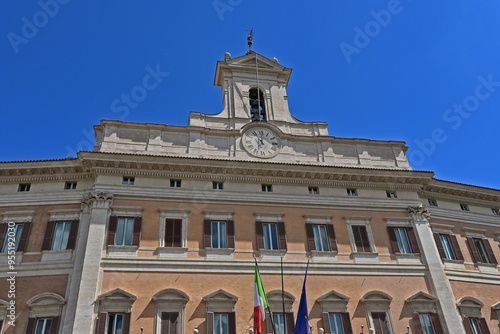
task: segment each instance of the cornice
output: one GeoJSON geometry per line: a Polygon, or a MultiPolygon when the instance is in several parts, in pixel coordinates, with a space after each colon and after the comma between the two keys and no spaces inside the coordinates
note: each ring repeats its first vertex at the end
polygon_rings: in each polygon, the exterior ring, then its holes
{"type": "Polygon", "coordinates": [[[30,173],[29,169],[25,169],[17,168],[15,171],[15,175],[5,176],[8,171],[6,170],[0,172],[0,183],[7,183],[14,182],[12,183],[27,182],[34,182],[41,181],[39,182],[52,181],[72,181],[77,180],[88,179],[93,178],[93,175],[89,173],[87,174],[71,174],[61,174],[53,170],[46,171],[42,171],[43,174],[30,173]]]}

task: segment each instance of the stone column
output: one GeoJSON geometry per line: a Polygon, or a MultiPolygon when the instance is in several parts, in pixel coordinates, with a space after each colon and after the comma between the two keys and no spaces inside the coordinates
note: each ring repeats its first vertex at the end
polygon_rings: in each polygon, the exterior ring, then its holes
{"type": "Polygon", "coordinates": [[[428,272],[429,282],[434,294],[439,300],[438,310],[441,314],[443,329],[446,333],[455,334],[465,333],[460,315],[456,306],[456,300],[448,278],[446,275],[442,261],[437,248],[429,222],[430,214],[427,208],[421,206],[419,207],[409,207],[408,212],[413,224],[415,233],[420,243],[420,248],[422,259],[427,266],[428,272]]]}
{"type": "MultiPolygon", "coordinates": [[[[83,212],[82,223],[88,224],[88,232],[86,241],[86,245],[84,248],[83,265],[81,270],[76,308],[73,327],[71,333],[76,334],[86,334],[94,332],[96,312],[95,304],[97,295],[100,289],[99,283],[100,271],[100,261],[105,252],[106,226],[113,199],[112,194],[101,192],[90,192],[84,196],[82,204],[83,212]]],[[[73,278],[71,283],[73,284],[73,278]]]]}

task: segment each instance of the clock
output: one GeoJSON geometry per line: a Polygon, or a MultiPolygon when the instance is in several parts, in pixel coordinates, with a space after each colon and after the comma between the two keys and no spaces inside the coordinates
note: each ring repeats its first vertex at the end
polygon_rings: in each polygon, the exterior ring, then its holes
{"type": "Polygon", "coordinates": [[[266,127],[252,127],[244,132],[242,136],[242,143],[245,150],[252,155],[256,157],[263,158],[270,158],[276,156],[279,152],[281,148],[281,142],[280,138],[277,133],[271,130],[266,127]]]}

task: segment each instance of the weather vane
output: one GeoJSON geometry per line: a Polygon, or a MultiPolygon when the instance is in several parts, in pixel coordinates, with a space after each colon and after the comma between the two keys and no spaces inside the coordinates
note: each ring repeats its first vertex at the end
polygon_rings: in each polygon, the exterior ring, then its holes
{"type": "Polygon", "coordinates": [[[253,38],[253,28],[252,28],[249,33],[248,37],[247,38],[249,49],[250,50],[252,50],[253,38]]]}

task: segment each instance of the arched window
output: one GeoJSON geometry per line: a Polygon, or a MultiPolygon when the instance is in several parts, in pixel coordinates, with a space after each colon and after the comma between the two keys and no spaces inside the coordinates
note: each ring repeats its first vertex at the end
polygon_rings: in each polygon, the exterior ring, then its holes
{"type": "Polygon", "coordinates": [[[249,101],[251,117],[252,121],[267,121],[267,116],[266,114],[264,96],[261,90],[258,90],[257,88],[253,88],[249,90],[249,101]]]}

